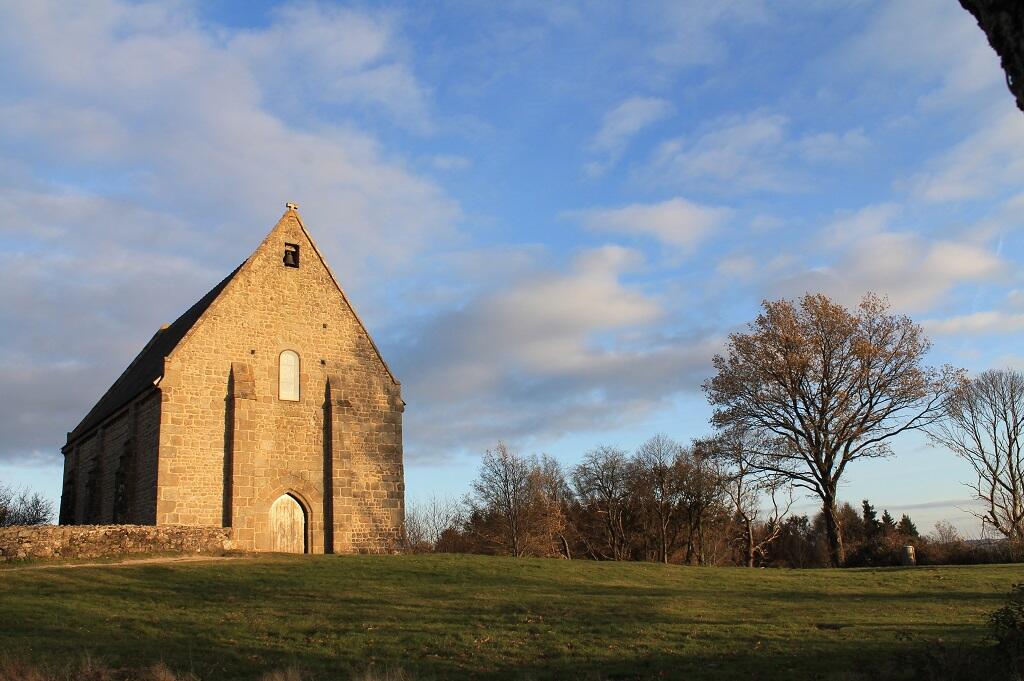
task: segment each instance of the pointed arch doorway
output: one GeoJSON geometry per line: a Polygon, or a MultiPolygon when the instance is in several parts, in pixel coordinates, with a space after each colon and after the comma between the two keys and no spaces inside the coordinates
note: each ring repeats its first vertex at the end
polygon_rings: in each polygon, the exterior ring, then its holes
{"type": "Polygon", "coordinates": [[[307,552],[306,539],[306,514],[304,509],[297,499],[289,494],[283,494],[271,505],[270,516],[271,552],[303,553],[307,552]]]}

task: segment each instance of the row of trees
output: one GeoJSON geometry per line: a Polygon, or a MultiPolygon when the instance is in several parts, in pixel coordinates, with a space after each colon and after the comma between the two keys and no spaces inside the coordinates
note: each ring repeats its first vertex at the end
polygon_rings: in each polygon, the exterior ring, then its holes
{"type": "MultiPolygon", "coordinates": [[[[811,516],[788,513],[792,498],[783,490],[765,490],[757,506],[739,507],[729,489],[738,486],[734,469],[722,468],[719,462],[695,461],[700,446],[680,447],[664,436],[655,436],[630,456],[608,447],[597,447],[566,475],[551,457],[522,457],[502,444],[488,452],[473,493],[459,500],[434,497],[407,509],[407,549],[414,552],[430,551],[612,560],[639,560],[697,564],[809,568],[829,565],[829,545],[823,513],[811,516]],[[674,452],[676,474],[650,463],[650,450],[667,449],[674,452]]],[[[1024,560],[1023,547],[1004,542],[966,542],[952,525],[940,521],[929,535],[921,535],[914,521],[904,513],[898,520],[885,509],[879,514],[867,499],[858,508],[842,502],[837,509],[849,566],[900,565],[906,544],[915,546],[921,564],[1006,562],[1024,560]]]]}
{"type": "MultiPolygon", "coordinates": [[[[905,316],[892,314],[884,300],[868,294],[853,311],[818,293],[794,301],[765,301],[762,312],[744,331],[730,334],[724,352],[713,359],[715,373],[704,385],[717,434],[684,447],[661,435],[651,439],[631,455],[613,447],[598,447],[566,474],[551,457],[520,457],[502,444],[484,456],[481,473],[466,501],[468,514],[457,531],[448,523],[448,538],[465,542],[484,542],[514,555],[555,553],[609,559],[640,558],[667,561],[678,552],[685,562],[705,562],[709,546],[726,546],[742,554],[742,563],[752,565],[798,521],[787,517],[794,494],[811,493],[822,503],[812,534],[823,537],[829,565],[844,565],[855,532],[851,515],[839,501],[838,490],[851,465],[858,460],[892,456],[891,439],[918,429],[968,462],[977,476],[970,488],[985,507],[978,517],[1014,545],[1024,542],[1024,374],[1011,370],[987,371],[972,379],[962,370],[924,364],[931,346],[921,327],[905,316]]],[[[884,533],[900,526],[893,518],[871,519],[863,511],[862,525],[873,533],[876,521],[884,533]]],[[[444,530],[433,539],[444,544],[444,530]]]]}
{"type": "MultiPolygon", "coordinates": [[[[424,505],[411,507],[406,515],[409,549],[588,558],[602,560],[636,560],[706,564],[809,566],[827,560],[825,524],[821,515],[811,521],[805,516],[789,517],[794,491],[781,476],[754,475],[734,449],[742,443],[730,439],[698,440],[685,447],[664,435],[655,435],[631,454],[615,447],[599,446],[587,453],[578,465],[566,471],[549,455],[524,457],[502,443],[485,453],[471,492],[460,502],[432,499],[424,505]]],[[[847,504],[838,509],[848,540],[859,552],[862,545],[901,541],[918,536],[917,528],[906,514],[898,522],[885,511],[879,519],[870,502],[864,501],[862,518],[847,504]]],[[[866,565],[881,559],[858,560],[866,565]]]]}
{"type": "MultiPolygon", "coordinates": [[[[723,464],[698,445],[684,447],[664,435],[655,435],[633,453],[609,446],[600,446],[587,453],[579,464],[567,471],[549,455],[524,457],[502,443],[484,453],[478,477],[462,502],[432,500],[425,505],[408,509],[406,523],[410,548],[542,556],[581,557],[603,560],[648,560],[666,562],[706,563],[712,542],[718,538],[717,528],[731,516],[723,464]]],[[[757,509],[746,508],[755,554],[761,544],[757,509]]],[[[737,554],[747,555],[746,541],[737,536],[737,554]]]]}

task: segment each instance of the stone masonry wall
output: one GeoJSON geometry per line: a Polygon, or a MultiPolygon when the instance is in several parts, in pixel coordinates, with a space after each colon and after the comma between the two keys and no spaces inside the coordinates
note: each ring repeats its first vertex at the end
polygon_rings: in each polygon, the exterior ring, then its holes
{"type": "Polygon", "coordinates": [[[0,561],[47,558],[93,558],[142,553],[181,553],[185,554],[206,553],[219,554],[232,548],[230,528],[175,526],[99,525],[47,526],[19,526],[0,528],[0,561]]]}
{"type": "Polygon", "coordinates": [[[153,390],[145,394],[65,449],[63,493],[70,498],[62,498],[61,522],[69,524],[153,523],[155,514],[157,465],[157,452],[160,424],[160,391],[153,390]],[[126,496],[119,517],[115,517],[116,492],[119,474],[123,475],[122,494],[126,496]],[[122,473],[120,466],[128,466],[122,473]]]}
{"type": "Polygon", "coordinates": [[[135,480],[136,487],[134,495],[131,521],[140,524],[155,524],[156,511],[158,455],[161,414],[161,396],[159,391],[155,391],[144,399],[136,403],[137,421],[137,435],[138,443],[136,453],[135,480]]]}
{"type": "Polygon", "coordinates": [[[302,230],[296,213],[289,211],[167,360],[161,385],[162,403],[156,524],[219,525],[230,522],[239,549],[269,550],[269,509],[276,498],[288,493],[302,505],[307,523],[307,549],[311,552],[381,552],[396,544],[404,513],[400,387],[392,378],[354,314],[302,230]],[[299,401],[279,400],[279,360],[284,349],[299,354],[299,401]],[[299,245],[300,268],[282,265],[285,244],[299,245]],[[234,365],[239,392],[231,388],[234,365]]]}

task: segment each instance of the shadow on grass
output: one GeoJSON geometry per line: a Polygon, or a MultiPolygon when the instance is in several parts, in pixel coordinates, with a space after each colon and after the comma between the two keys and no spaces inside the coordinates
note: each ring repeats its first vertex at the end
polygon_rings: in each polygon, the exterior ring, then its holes
{"type": "Polygon", "coordinates": [[[113,570],[79,569],[55,573],[6,575],[0,586],[0,650],[15,651],[36,662],[71,661],[86,655],[116,668],[138,668],[159,662],[204,679],[258,678],[265,670],[299,668],[315,679],[346,678],[371,666],[405,669],[414,679],[623,679],[646,678],[767,679],[948,678],[918,674],[937,638],[975,645],[984,633],[981,618],[968,615],[997,597],[963,578],[952,593],[928,591],[915,581],[904,581],[881,593],[869,590],[873,572],[852,585],[839,574],[763,573],[667,568],[450,557],[421,559],[326,558],[313,560],[266,559],[239,565],[152,565],[113,570]]]}
{"type": "Polygon", "coordinates": [[[827,665],[809,665],[807,657],[799,654],[769,654],[756,651],[726,655],[679,655],[667,653],[627,656],[600,662],[574,655],[558,657],[541,654],[526,662],[480,669],[470,663],[448,660],[406,660],[404,667],[389,659],[362,660],[354,663],[329,655],[297,657],[267,655],[259,659],[229,660],[224,665],[188,664],[137,659],[134,665],[105,667],[102,657],[86,656],[84,664],[63,666],[0,663],[0,681],[45,681],[67,679],[98,681],[145,680],[150,681],[195,681],[219,679],[260,679],[264,681],[386,681],[428,681],[438,679],[477,679],[481,681],[576,679],[599,681],[623,681],[635,679],[810,679],[826,681],[1010,681],[1011,677],[987,648],[931,646],[906,649],[877,661],[866,655],[852,661],[833,657],[827,665]],[[90,674],[75,673],[76,667],[92,670],[90,674]],[[50,673],[29,673],[25,670],[45,670],[50,673]],[[4,668],[21,673],[4,675],[4,668]]]}

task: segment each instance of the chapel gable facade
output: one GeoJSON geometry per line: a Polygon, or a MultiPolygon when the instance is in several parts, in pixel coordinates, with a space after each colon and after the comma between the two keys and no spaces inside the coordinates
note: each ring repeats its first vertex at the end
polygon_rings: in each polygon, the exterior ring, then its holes
{"type": "Polygon", "coordinates": [[[255,253],[174,322],[159,331],[69,436],[64,448],[64,482],[60,513],[61,524],[145,524],[231,527],[234,544],[244,550],[306,552],[388,552],[397,546],[404,517],[404,489],[401,388],[326,264],[292,204],[255,253]]]}

